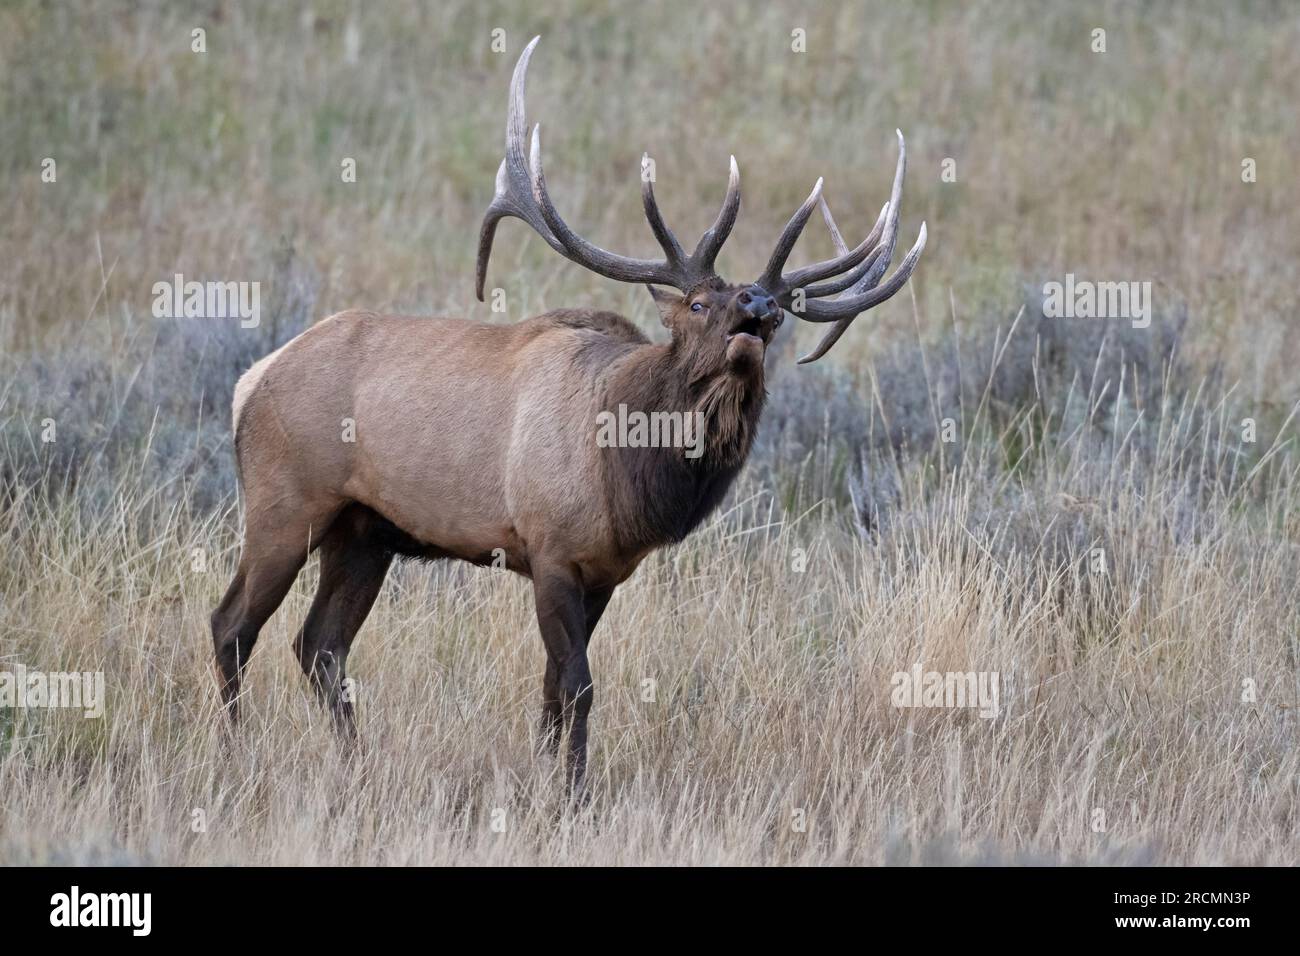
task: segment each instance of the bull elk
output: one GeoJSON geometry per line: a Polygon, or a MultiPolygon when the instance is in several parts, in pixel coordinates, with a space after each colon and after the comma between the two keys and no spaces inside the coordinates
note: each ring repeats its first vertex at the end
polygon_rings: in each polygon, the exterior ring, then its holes
{"type": "Polygon", "coordinates": [[[578,235],[559,215],[546,188],[537,126],[526,155],[525,80],[536,37],[516,62],[509,93],[505,152],[478,242],[476,292],[482,301],[488,260],[500,219],[520,218],[561,256],[610,280],[647,285],[672,339],[654,344],[623,316],[605,311],[560,309],[511,325],[347,311],[323,320],[250,368],[237,383],[233,405],[236,458],[246,505],[246,527],[237,572],[211,620],[222,703],[236,721],[241,675],[263,625],[279,605],[311,551],[320,550],[320,584],[294,646],[301,666],[344,735],[355,735],[354,705],[343,686],[349,647],[375,600],[394,557],[455,558],[483,565],[504,554],[506,567],[531,579],[545,656],[541,746],[555,756],[567,726],[569,781],[580,785],[586,764],[587,722],[593,699],[588,643],[615,589],[652,550],[682,540],[719,504],[747,458],[765,399],[764,353],[786,310],[830,328],[805,363],[824,356],[856,316],[894,295],[906,283],[926,244],[925,226],[893,276],[882,282],[896,245],[905,160],[902,136],[891,196],[866,239],[849,250],[821,197],[821,180],[783,229],[763,273],[754,282],[735,286],[718,277],[714,261],[736,222],[741,196],[735,157],[722,209],[689,256],[661,217],[649,177],[642,175],[643,210],[664,258],[641,259],[612,254],[578,235]],[[621,406],[646,413],[690,413],[703,425],[703,447],[604,447],[595,440],[598,417],[621,406]],[[786,262],[813,210],[819,206],[836,245],[836,257],[787,272],[786,262]],[[349,418],[356,434],[342,434],[349,418]]]}

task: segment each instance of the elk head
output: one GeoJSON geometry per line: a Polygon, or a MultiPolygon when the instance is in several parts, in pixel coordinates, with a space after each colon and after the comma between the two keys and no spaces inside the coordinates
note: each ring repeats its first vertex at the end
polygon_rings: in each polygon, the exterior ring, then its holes
{"type": "Polygon", "coordinates": [[[528,64],[539,37],[535,37],[522,52],[512,76],[507,114],[506,153],[497,174],[495,195],[482,224],[477,255],[476,292],[482,301],[488,261],[498,222],[508,215],[524,220],[560,255],[608,279],[647,284],[673,337],[673,348],[684,358],[692,376],[760,376],[767,344],[787,311],[808,322],[833,324],[814,351],[798,360],[802,364],[824,357],[856,316],[891,297],[907,282],[926,244],[926,226],[922,223],[918,239],[893,275],[881,283],[895,250],[905,163],[904,141],[899,132],[899,155],[891,195],[868,236],[851,250],[843,240],[821,195],[822,179],[786,225],[760,278],[744,285],[729,284],[715,273],[715,258],[735,224],[740,202],[739,170],[733,155],[725,200],[715,220],[688,256],[661,216],[643,158],[642,196],[645,215],[665,258],[639,259],[610,253],[576,234],[559,215],[547,192],[541,156],[539,125],[533,127],[528,155],[524,149],[526,130],[524,92],[528,64]],[[819,206],[836,247],[837,257],[786,272],[785,264],[811,214],[819,206]]]}

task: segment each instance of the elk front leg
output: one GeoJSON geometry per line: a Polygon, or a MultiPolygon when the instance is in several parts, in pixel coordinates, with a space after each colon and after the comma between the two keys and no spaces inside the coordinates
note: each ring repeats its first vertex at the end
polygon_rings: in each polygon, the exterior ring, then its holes
{"type": "Polygon", "coordinates": [[[587,722],[594,697],[594,690],[587,657],[587,616],[584,591],[576,572],[569,568],[549,567],[534,570],[534,591],[539,626],[548,656],[547,677],[544,686],[543,743],[557,748],[561,724],[569,727],[567,769],[570,785],[576,790],[581,788],[585,776],[587,739],[587,722]]]}
{"type": "MultiPolygon", "coordinates": [[[[548,646],[546,668],[543,683],[543,704],[539,740],[539,751],[554,758],[558,755],[563,719],[559,685],[560,665],[551,654],[548,646]]],[[[583,600],[585,633],[584,643],[589,647],[592,635],[613,593],[613,587],[585,591],[583,600]]]]}
{"type": "Polygon", "coordinates": [[[539,735],[539,752],[553,758],[558,755],[562,726],[562,707],[560,698],[559,681],[560,666],[551,653],[548,646],[546,667],[543,680],[543,701],[539,735]]]}

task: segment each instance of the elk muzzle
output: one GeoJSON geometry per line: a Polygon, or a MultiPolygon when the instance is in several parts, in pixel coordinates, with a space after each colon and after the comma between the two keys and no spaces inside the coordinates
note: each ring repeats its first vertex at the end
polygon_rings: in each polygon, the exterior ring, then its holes
{"type": "Polygon", "coordinates": [[[739,370],[749,369],[762,363],[766,346],[782,319],[783,313],[775,298],[760,286],[752,285],[737,292],[733,301],[732,316],[726,334],[728,362],[739,370]]]}

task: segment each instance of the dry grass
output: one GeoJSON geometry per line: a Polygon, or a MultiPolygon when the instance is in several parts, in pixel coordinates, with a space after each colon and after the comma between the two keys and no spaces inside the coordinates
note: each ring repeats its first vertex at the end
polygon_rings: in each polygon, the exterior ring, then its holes
{"type": "MultiPolygon", "coordinates": [[[[0,13],[0,165],[8,187],[1,244],[0,665],[106,673],[107,716],[0,710],[0,861],[224,863],[737,863],[1034,862],[1295,863],[1300,849],[1300,757],[1297,750],[1300,494],[1288,415],[1299,395],[1293,330],[1300,210],[1293,200],[1300,19],[1266,3],[1228,15],[1213,5],[953,5],[628,7],[612,13],[572,0],[543,15],[522,4],[314,4],[310,16],[275,5],[8,4],[0,13]],[[659,158],[659,195],[684,233],[704,226],[720,196],[729,151],[740,159],[747,203],[723,267],[756,273],[783,218],[819,174],[847,231],[867,227],[887,187],[895,125],[907,132],[911,161],[905,223],[928,219],[932,243],[910,289],[841,341],[825,393],[859,398],[861,413],[821,421],[814,392],[777,382],[766,448],[723,515],[680,547],[655,555],[616,596],[596,636],[591,806],[567,809],[554,768],[531,755],[543,656],[526,581],[454,565],[405,566],[392,575],[353,652],[365,745],[349,758],[335,744],[288,647],[314,586],[314,563],[261,635],[243,736],[228,747],[218,729],[207,620],[233,570],[240,531],[221,407],[231,371],[148,317],[151,283],[170,274],[264,281],[280,324],[257,332],[260,351],[312,318],[351,305],[492,316],[471,300],[473,239],[498,157],[505,83],[518,45],[537,32],[533,109],[548,129],[548,172],[561,207],[602,243],[649,252],[632,177],[642,148],[659,158]],[[1188,314],[1177,368],[1162,350],[1136,383],[1131,352],[1100,373],[1044,353],[1097,350],[1090,333],[1030,334],[1007,353],[984,349],[971,393],[894,356],[1012,326],[1024,283],[1065,273],[1156,282],[1159,312],[1188,314]],[[919,662],[936,671],[998,671],[1002,716],[891,707],[890,676],[919,662]],[[962,456],[917,434],[947,389],[960,412],[962,456]],[[33,440],[45,413],[58,418],[63,453],[33,440]],[[188,53],[188,29],[207,24],[209,54],[188,53]],[[507,29],[511,55],[487,52],[491,27],[507,29]],[[1107,27],[1110,53],[1088,53],[1088,30],[1107,27]],[[1258,418],[1261,441],[1243,446],[1239,421],[1258,418]],[[808,29],[809,54],[788,52],[793,27],[808,29]],[[341,157],[358,158],[358,183],[339,182],[341,157]],[[38,181],[45,155],[58,157],[58,184],[38,181]],[[958,158],[958,184],[938,181],[945,156],[958,158]],[[1241,157],[1257,159],[1259,182],[1240,182],[1241,157]]],[[[507,289],[510,320],[562,303],[618,306],[650,326],[648,298],[556,264],[519,224],[503,227],[490,281],[507,289]]]]}
{"type": "MultiPolygon", "coordinates": [[[[304,579],[265,631],[252,667],[250,719],[234,750],[224,749],[213,698],[205,620],[230,573],[236,541],[229,515],[200,522],[175,517],[156,529],[129,497],[97,527],[20,502],[4,524],[6,633],[31,667],[103,670],[109,677],[109,714],[100,722],[61,713],[17,712],[0,766],[0,845],[7,860],[332,863],[877,863],[889,861],[1293,862],[1296,849],[1295,646],[1296,534],[1268,540],[1224,497],[1214,527],[1186,537],[1176,530],[1174,483],[1146,498],[1121,474],[1099,486],[1107,506],[1048,498],[1045,526],[1087,519],[1090,539],[1108,546],[1108,576],[1091,576],[1085,562],[1054,557],[1048,544],[1006,552],[1003,528],[975,519],[977,490],[964,480],[904,507],[917,521],[886,550],[813,518],[776,523],[757,494],[680,548],[654,557],[616,597],[596,639],[595,802],[586,812],[563,811],[553,768],[529,754],[542,658],[526,584],[504,573],[407,566],[394,576],[359,638],[351,669],[359,678],[366,745],[350,762],[336,746],[288,648],[312,589],[304,579]],[[889,705],[890,675],[918,661],[928,670],[998,671],[1003,714],[990,722],[963,710],[900,710],[889,705]],[[194,547],[221,552],[205,574],[190,569],[194,547]],[[1242,679],[1258,683],[1258,703],[1242,703],[1242,679]],[[191,831],[194,809],[205,811],[207,832],[191,831]],[[505,833],[493,830],[493,812],[504,811],[505,833]]],[[[1080,487],[1084,462],[1061,467],[1046,483],[1080,487]]],[[[1295,488],[1279,487],[1267,507],[1295,516],[1295,488]]]]}

